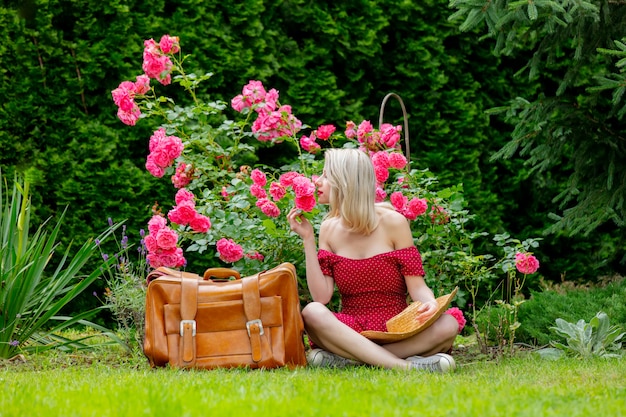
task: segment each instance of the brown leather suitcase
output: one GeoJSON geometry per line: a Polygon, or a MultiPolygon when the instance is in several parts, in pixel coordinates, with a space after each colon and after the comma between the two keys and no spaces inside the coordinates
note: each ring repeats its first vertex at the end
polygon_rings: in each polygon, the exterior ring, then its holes
{"type": "Polygon", "coordinates": [[[179,368],[202,368],[206,369],[240,367],[259,368],[294,367],[307,365],[303,340],[304,329],[300,311],[295,267],[289,263],[284,263],[272,269],[242,279],[237,271],[226,268],[213,268],[206,271],[203,277],[195,274],[164,268],[157,269],[148,276],[149,283],[146,298],[144,353],[153,367],[168,365],[179,368]]]}

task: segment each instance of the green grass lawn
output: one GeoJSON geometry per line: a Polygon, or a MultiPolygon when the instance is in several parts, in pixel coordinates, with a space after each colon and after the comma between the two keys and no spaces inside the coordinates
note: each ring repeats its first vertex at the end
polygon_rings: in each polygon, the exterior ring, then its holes
{"type": "Polygon", "coordinates": [[[0,416],[221,416],[246,417],[259,415],[270,416],[579,416],[626,416],[626,361],[597,359],[585,360],[568,359],[551,362],[527,354],[492,362],[486,361],[460,364],[456,372],[444,375],[383,370],[363,367],[339,370],[303,368],[292,371],[284,369],[269,371],[228,370],[206,371],[182,371],[170,369],[150,369],[144,361],[116,362],[109,359],[100,360],[97,355],[72,361],[72,356],[34,364],[29,360],[25,363],[0,366],[0,416]]]}

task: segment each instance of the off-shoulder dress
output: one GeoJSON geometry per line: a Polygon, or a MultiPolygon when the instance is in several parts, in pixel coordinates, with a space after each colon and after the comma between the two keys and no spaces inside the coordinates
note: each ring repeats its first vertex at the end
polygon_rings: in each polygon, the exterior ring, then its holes
{"type": "Polygon", "coordinates": [[[414,246],[379,254],[366,259],[352,259],[343,257],[323,249],[318,251],[318,259],[323,273],[333,277],[341,296],[341,311],[334,314],[339,320],[358,332],[366,330],[387,331],[385,322],[407,307],[407,288],[404,276],[424,276],[421,255],[414,246]]]}

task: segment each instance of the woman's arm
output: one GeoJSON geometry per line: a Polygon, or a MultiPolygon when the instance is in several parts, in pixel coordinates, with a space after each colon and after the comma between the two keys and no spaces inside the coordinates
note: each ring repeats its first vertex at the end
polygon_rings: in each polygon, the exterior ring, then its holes
{"type": "Polygon", "coordinates": [[[427,318],[431,315],[434,314],[438,306],[434,295],[431,289],[427,285],[423,277],[419,276],[407,276],[405,279],[410,297],[414,301],[419,301],[423,304],[417,310],[418,314],[427,314],[423,317],[427,318]]]}
{"type": "MultiPolygon", "coordinates": [[[[433,293],[426,283],[422,276],[406,276],[405,280],[410,297],[414,301],[418,301],[422,303],[417,312],[424,320],[427,319],[435,313],[438,306],[433,293]]],[[[393,243],[394,249],[401,249],[414,246],[413,236],[408,222],[405,217],[395,211],[393,214],[388,213],[385,217],[386,229],[393,243]]]]}
{"type": "MultiPolygon", "coordinates": [[[[334,290],[334,281],[332,277],[323,274],[319,262],[314,230],[310,222],[302,215],[301,211],[294,208],[289,212],[287,216],[291,229],[303,239],[305,258],[306,278],[309,291],[313,300],[321,303],[326,304],[331,300],[334,290]]],[[[324,234],[324,223],[322,223],[320,230],[320,241],[322,241],[324,234]]]]}

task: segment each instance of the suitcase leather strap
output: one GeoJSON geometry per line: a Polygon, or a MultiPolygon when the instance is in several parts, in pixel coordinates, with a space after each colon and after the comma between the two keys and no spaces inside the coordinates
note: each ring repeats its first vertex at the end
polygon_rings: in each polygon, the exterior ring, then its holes
{"type": "Polygon", "coordinates": [[[196,317],[198,301],[198,279],[182,278],[181,283],[181,297],[180,312],[181,316],[180,331],[180,343],[179,348],[181,364],[182,367],[194,367],[196,360],[196,317]]]}
{"type": "Polygon", "coordinates": [[[259,281],[258,277],[247,277],[242,279],[243,293],[243,299],[244,313],[246,317],[246,327],[251,344],[252,360],[261,365],[262,358],[269,358],[271,355],[271,350],[268,339],[268,335],[266,333],[261,320],[261,307],[259,285],[259,281]]]}

